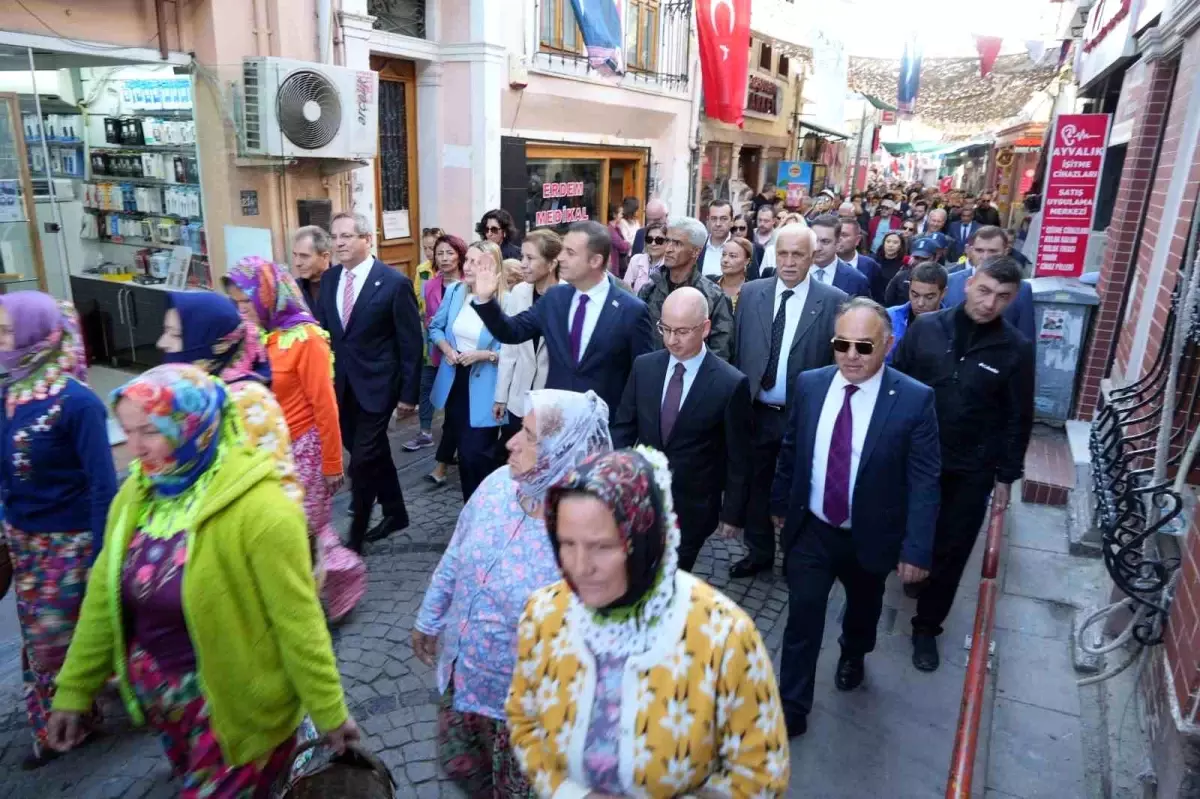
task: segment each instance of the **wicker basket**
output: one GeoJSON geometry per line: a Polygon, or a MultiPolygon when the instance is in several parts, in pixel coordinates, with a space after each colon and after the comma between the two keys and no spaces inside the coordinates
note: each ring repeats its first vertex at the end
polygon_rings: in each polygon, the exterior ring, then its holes
{"type": "MultiPolygon", "coordinates": [[[[351,744],[342,755],[334,755],[292,780],[290,786],[282,794],[283,799],[394,799],[396,784],[390,772],[378,757],[360,745],[351,744]]],[[[298,748],[293,757],[293,763],[303,754],[321,743],[317,740],[307,742],[298,748]]]]}

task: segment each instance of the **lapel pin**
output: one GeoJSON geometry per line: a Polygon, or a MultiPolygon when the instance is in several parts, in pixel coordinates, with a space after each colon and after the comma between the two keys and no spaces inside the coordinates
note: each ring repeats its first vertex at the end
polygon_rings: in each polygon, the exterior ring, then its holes
{"type": "Polygon", "coordinates": [[[615,300],[614,299],[611,303],[612,307],[617,308],[619,308],[619,303],[615,300]]]}
{"type": "Polygon", "coordinates": [[[895,390],[889,390],[889,395],[895,395],[895,390]]]}
{"type": "Polygon", "coordinates": [[[374,285],[375,287],[379,287],[381,284],[381,282],[379,281],[375,281],[374,285]]]}

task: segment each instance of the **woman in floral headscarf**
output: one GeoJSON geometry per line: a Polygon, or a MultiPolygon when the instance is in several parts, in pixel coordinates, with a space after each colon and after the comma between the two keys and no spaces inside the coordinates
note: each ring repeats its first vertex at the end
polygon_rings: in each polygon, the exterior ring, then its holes
{"type": "Polygon", "coordinates": [[[24,291],[0,296],[0,364],[8,374],[0,380],[0,502],[5,508],[6,522],[0,534],[0,557],[12,557],[18,620],[21,628],[25,701],[34,737],[33,753],[23,766],[30,769],[46,763],[55,754],[46,747],[46,719],[53,694],[53,683],[74,631],[91,565],[101,545],[109,505],[116,490],[116,477],[106,429],[105,404],[86,386],[86,362],[75,308],[40,292],[24,291]]]}
{"type": "Polygon", "coordinates": [[[520,620],[517,663],[506,707],[512,744],[539,796],[784,796],[789,778],[788,738],[769,654],[752,620],[728,598],[676,566],[679,534],[670,491],[671,480],[665,455],[641,446],[592,458],[551,489],[546,500],[546,526],[565,579],[533,593],[520,620]]]}
{"type": "Polygon", "coordinates": [[[429,666],[438,658],[438,683],[443,696],[439,719],[439,745],[443,769],[472,797],[520,797],[530,795],[530,788],[509,747],[503,706],[513,674],[518,617],[531,592],[560,578],[543,522],[542,510],[546,490],[586,458],[611,449],[607,405],[592,391],[582,394],[558,390],[530,391],[522,428],[508,443],[508,465],[493,472],[476,489],[460,516],[451,543],[432,576],[412,634],[414,652],[429,666]]]}
{"type": "Polygon", "coordinates": [[[219,378],[228,386],[232,401],[241,414],[242,428],[251,444],[272,453],[286,493],[301,504],[304,497],[292,455],[291,440],[284,414],[270,389],[271,373],[266,351],[260,341],[256,324],[239,314],[237,306],[230,298],[212,292],[169,292],[162,334],[157,344],[165,363],[190,363],[219,378]]]}
{"type": "Polygon", "coordinates": [[[339,427],[338,407],[332,381],[332,355],[327,335],[308,310],[298,286],[286,267],[250,256],[239,261],[225,277],[226,291],[238,304],[242,314],[256,320],[266,334],[266,348],[272,375],[272,388],[286,418],[292,442],[292,453],[304,491],[305,510],[311,535],[320,542],[325,578],[323,591],[330,619],[339,620],[354,607],[365,591],[366,571],[362,558],[344,546],[331,526],[332,498],[343,482],[342,439],[339,427]]]}
{"type": "Polygon", "coordinates": [[[112,404],[136,461],[111,507],[108,534],[89,583],[77,631],[58,679],[49,728],[50,745],[65,751],[80,740],[80,715],[113,672],[132,720],[155,727],[187,797],[265,797],[290,765],[305,712],[338,752],[360,735],[346,707],[330,639],[314,583],[303,514],[282,489],[269,453],[246,447],[237,412],[223,383],[188,364],[169,364],[152,369],[114,392],[112,404]]]}

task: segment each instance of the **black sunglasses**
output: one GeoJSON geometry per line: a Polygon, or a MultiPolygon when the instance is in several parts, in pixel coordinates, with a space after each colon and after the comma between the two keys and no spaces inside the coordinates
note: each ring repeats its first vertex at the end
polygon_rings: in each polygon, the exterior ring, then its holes
{"type": "Polygon", "coordinates": [[[874,343],[869,341],[853,341],[837,337],[831,340],[834,350],[839,353],[847,353],[853,346],[860,355],[867,356],[871,355],[874,351],[875,347],[874,343]]]}
{"type": "Polygon", "coordinates": [[[738,225],[731,227],[731,231],[737,232],[739,231],[744,232],[748,231],[748,226],[743,224],[744,225],[738,225]]]}
{"type": "Polygon", "coordinates": [[[651,245],[661,245],[667,243],[667,238],[663,236],[645,236],[645,243],[651,245]]]}
{"type": "Polygon", "coordinates": [[[496,226],[487,226],[484,230],[488,233],[499,233],[503,232],[503,228],[496,226]]]}

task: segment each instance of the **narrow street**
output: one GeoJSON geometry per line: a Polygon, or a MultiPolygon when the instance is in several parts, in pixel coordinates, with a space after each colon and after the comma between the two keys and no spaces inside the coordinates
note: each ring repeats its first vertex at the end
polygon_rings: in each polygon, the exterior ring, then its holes
{"type": "MultiPolygon", "coordinates": [[[[1002,559],[1003,592],[997,609],[997,652],[987,690],[975,795],[998,799],[1083,799],[1091,796],[1084,767],[1087,744],[1069,648],[1072,606],[1103,590],[1100,562],[1066,555],[1065,510],[1017,504],[1002,559]]],[[[888,586],[877,651],[867,659],[867,683],[857,691],[841,694],[832,687],[843,598],[839,585],[831,596],[824,648],[817,677],[816,704],[808,734],[793,741],[790,796],[844,798],[886,796],[896,799],[927,799],[943,793],[957,719],[967,655],[963,642],[972,627],[977,579],[965,579],[942,641],[943,666],[931,675],[912,668],[909,621],[915,602],[905,598],[894,580],[888,586]]],[[[417,661],[408,642],[412,624],[430,574],[449,541],[462,502],[455,480],[438,489],[423,478],[432,464],[432,449],[406,454],[398,445],[414,432],[410,424],[392,429],[391,438],[412,523],[409,529],[367,549],[370,588],[354,614],[335,631],[335,645],[349,702],[372,747],[394,773],[401,797],[462,796],[438,771],[436,756],[436,688],[433,672],[417,661]]],[[[174,796],[178,790],[156,739],[116,721],[101,738],[40,771],[25,774],[18,766],[28,751],[28,729],[20,693],[19,648],[10,597],[0,604],[0,770],[5,798],[142,799],[174,796]]],[[[740,545],[713,540],[703,550],[695,572],[731,597],[752,615],[777,661],[786,619],[786,585],[777,575],[730,582],[727,569],[741,554],[740,545]]],[[[343,491],[334,512],[344,520],[348,498],[343,491]]],[[[967,574],[977,576],[982,546],[978,547],[967,574]]]]}

